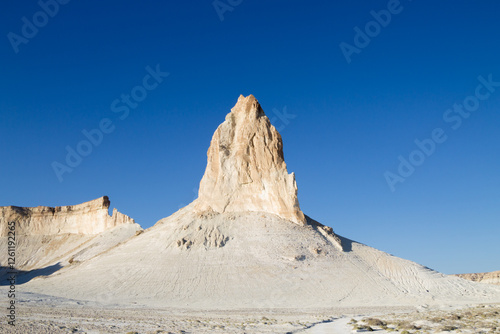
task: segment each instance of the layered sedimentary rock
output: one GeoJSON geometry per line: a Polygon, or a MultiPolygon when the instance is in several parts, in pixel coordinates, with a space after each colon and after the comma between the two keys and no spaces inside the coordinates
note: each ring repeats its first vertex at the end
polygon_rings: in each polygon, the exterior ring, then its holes
{"type": "Polygon", "coordinates": [[[500,285],[500,271],[494,271],[496,272],[481,273],[459,274],[455,275],[457,276],[461,278],[462,278],[476,282],[491,284],[500,285]]]}
{"type": "Polygon", "coordinates": [[[34,277],[49,274],[71,264],[78,264],[96,256],[101,253],[134,236],[143,229],[130,218],[114,209],[111,217],[108,213],[110,203],[109,198],[105,196],[94,200],[77,205],[57,207],[18,207],[14,206],[0,207],[0,249],[5,249],[15,241],[16,254],[14,263],[5,257],[0,258],[0,280],[5,273],[5,268],[11,264],[20,271],[20,282],[27,281],[34,277]]]}
{"type": "Polygon", "coordinates": [[[235,212],[261,211],[275,214],[281,217],[299,224],[305,224],[304,215],[300,209],[297,194],[297,187],[294,173],[288,174],[286,164],[284,160],[282,138],[270,121],[253,95],[246,97],[240,96],[235,106],[227,116],[224,122],[218,127],[213,136],[208,151],[207,167],[200,184],[198,199],[195,206],[198,211],[235,212]]]}
{"type": "Polygon", "coordinates": [[[16,221],[16,235],[46,235],[63,234],[68,233],[73,234],[92,235],[101,233],[109,229],[122,224],[135,224],[134,220],[114,209],[111,217],[108,213],[110,202],[107,196],[103,197],[77,205],[70,206],[52,207],[39,206],[37,207],[20,207],[12,206],[0,207],[0,236],[6,236],[8,231],[7,226],[10,221],[16,221]]]}

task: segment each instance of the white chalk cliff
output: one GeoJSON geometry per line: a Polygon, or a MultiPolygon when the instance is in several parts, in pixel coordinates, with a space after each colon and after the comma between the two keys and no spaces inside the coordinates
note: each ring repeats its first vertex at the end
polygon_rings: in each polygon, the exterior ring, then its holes
{"type": "Polygon", "coordinates": [[[299,224],[305,224],[305,217],[300,209],[297,197],[297,187],[294,173],[288,174],[283,154],[283,145],[281,136],[265,114],[260,105],[252,94],[247,97],[240,96],[237,103],[226,117],[225,121],[218,127],[213,136],[208,151],[207,167],[200,184],[199,195],[195,208],[200,211],[214,211],[220,213],[257,211],[272,213],[299,224]]]}
{"type": "MultiPolygon", "coordinates": [[[[15,268],[26,273],[33,270],[42,270],[49,267],[57,269],[88,260],[126,240],[142,230],[140,226],[131,218],[114,209],[111,217],[108,212],[110,205],[109,197],[105,196],[94,200],[77,205],[56,207],[39,206],[35,207],[24,207],[10,206],[0,207],[0,248],[6,249],[9,242],[9,236],[15,236],[16,246],[15,268]],[[16,229],[9,229],[13,221],[16,229]]],[[[0,279],[7,265],[7,257],[0,257],[0,279]]]]}
{"type": "Polygon", "coordinates": [[[87,235],[99,234],[109,229],[122,224],[135,224],[134,220],[114,209],[111,217],[108,213],[110,202],[108,196],[103,197],[77,205],[56,207],[48,207],[44,206],[32,207],[22,207],[12,206],[0,207],[0,237],[8,235],[8,221],[16,221],[16,235],[49,235],[69,233],[87,235]]]}

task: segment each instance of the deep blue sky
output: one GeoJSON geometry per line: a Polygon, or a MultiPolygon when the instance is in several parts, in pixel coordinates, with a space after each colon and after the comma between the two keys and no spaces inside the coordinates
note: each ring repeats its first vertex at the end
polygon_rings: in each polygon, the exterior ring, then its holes
{"type": "Polygon", "coordinates": [[[193,200],[206,163],[206,153],[212,134],[241,94],[254,94],[275,125],[281,129],[288,170],[296,173],[300,203],[304,212],[342,235],[446,273],[500,270],[500,135],[500,86],[455,130],[442,118],[447,109],[475,94],[479,75],[500,82],[500,4],[495,1],[443,1],[403,0],[389,23],[347,62],[338,44],[343,42],[354,45],[355,26],[363,30],[373,18],[369,12],[387,9],[388,1],[244,1],[219,17],[211,1],[123,1],[89,2],[73,0],[59,7],[59,11],[15,52],[7,35],[11,32],[22,36],[23,16],[33,23],[33,15],[42,10],[36,1],[9,1],[1,3],[0,84],[0,206],[73,205],[108,194],[113,205],[146,228],[193,200]],[[393,192],[384,178],[385,171],[397,172],[400,155],[407,158],[416,147],[414,140],[429,138],[434,128],[442,128],[448,138],[393,192]],[[84,138],[81,130],[93,130],[107,117],[115,127],[88,156],[59,182],[51,163],[65,163],[66,145],[75,148],[84,138]],[[161,70],[170,73],[123,121],[111,110],[110,103],[143,82],[147,65],[154,69],[158,63],[161,70]],[[272,110],[296,115],[285,124],[272,110]]]}

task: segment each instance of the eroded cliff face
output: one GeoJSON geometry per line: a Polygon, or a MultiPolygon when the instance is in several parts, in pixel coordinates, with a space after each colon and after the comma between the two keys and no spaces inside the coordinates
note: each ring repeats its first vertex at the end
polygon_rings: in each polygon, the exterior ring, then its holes
{"type": "Polygon", "coordinates": [[[0,207],[0,237],[7,236],[8,230],[8,222],[15,221],[16,225],[15,231],[17,235],[39,235],[72,234],[95,235],[122,224],[135,224],[134,220],[114,209],[111,217],[108,213],[110,202],[107,196],[77,205],[56,207],[48,207],[42,206],[29,208],[12,206],[0,207]]]}
{"type": "Polygon", "coordinates": [[[131,218],[114,210],[111,217],[108,213],[110,203],[109,198],[105,196],[94,200],[77,205],[57,207],[46,207],[42,206],[29,208],[12,206],[0,207],[0,249],[6,249],[14,240],[14,233],[8,234],[8,222],[15,222],[15,258],[0,257],[0,280],[6,275],[6,268],[12,265],[19,271],[18,283],[24,283],[38,276],[49,275],[55,271],[59,272],[84,262],[110,249],[142,232],[141,227],[131,218]]]}
{"type": "Polygon", "coordinates": [[[455,275],[458,276],[458,277],[477,282],[491,284],[500,285],[500,271],[494,271],[496,272],[481,273],[459,274],[455,275]]]}
{"type": "Polygon", "coordinates": [[[207,154],[208,158],[206,170],[200,184],[199,195],[195,206],[198,211],[233,212],[261,211],[272,213],[299,224],[305,224],[305,218],[299,206],[297,195],[297,187],[294,173],[288,174],[283,154],[282,138],[270,121],[253,95],[246,97],[240,96],[237,103],[214,134],[207,154]]]}

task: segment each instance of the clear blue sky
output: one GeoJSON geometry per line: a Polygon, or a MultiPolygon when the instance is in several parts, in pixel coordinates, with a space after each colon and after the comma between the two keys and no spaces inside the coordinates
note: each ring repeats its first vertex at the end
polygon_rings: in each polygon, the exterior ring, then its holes
{"type": "Polygon", "coordinates": [[[54,17],[41,13],[37,1],[8,1],[1,3],[0,84],[0,206],[73,205],[108,194],[113,205],[146,228],[192,201],[206,164],[206,153],[212,134],[241,94],[254,94],[283,135],[285,156],[289,171],[296,173],[301,207],[306,214],[331,227],[339,234],[446,273],[500,270],[500,87],[479,88],[482,100],[475,98],[478,76],[500,83],[500,3],[493,1],[447,1],[401,0],[399,5],[386,1],[218,1],[219,14],[211,1],[119,1],[93,2],[73,0],[56,8],[48,6],[54,17]],[[435,128],[441,128],[448,140],[437,144],[434,152],[392,191],[385,178],[386,171],[397,174],[400,156],[407,159],[417,147],[414,141],[428,139],[435,128]],[[68,146],[74,150],[85,137],[82,131],[97,129],[104,118],[112,129],[70,173],[63,173],[61,183],[53,169],[54,160],[64,165],[68,146]],[[370,44],[358,37],[358,47],[347,62],[340,46],[342,42],[355,47],[356,26],[364,33],[368,23],[370,44]],[[458,126],[457,115],[445,112],[466,99],[475,110],[458,126]],[[392,10],[390,22],[376,25],[371,11],[392,10]],[[170,74],[156,82],[148,76],[144,89],[143,78],[159,64],[159,70],[170,74]],[[129,108],[120,98],[133,92],[141,101],[129,108]],[[273,110],[284,111],[296,117],[281,120],[273,110]],[[34,20],[39,26],[36,35],[30,27],[34,20]]]}

